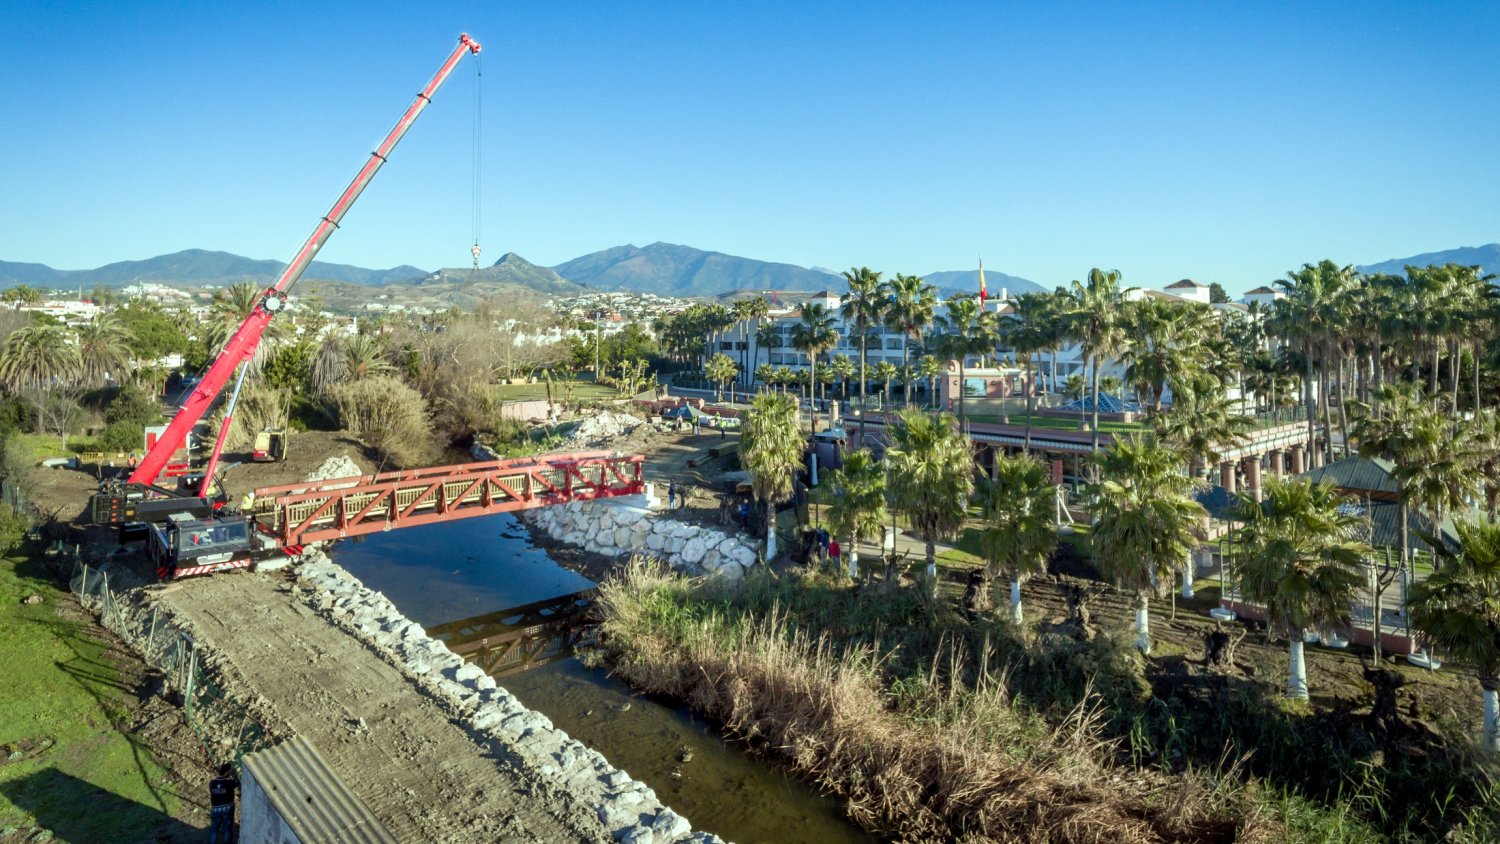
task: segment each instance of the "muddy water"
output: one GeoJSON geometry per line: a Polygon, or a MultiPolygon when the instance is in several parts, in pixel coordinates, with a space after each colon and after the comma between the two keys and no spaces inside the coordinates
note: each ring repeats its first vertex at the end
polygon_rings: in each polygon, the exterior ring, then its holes
{"type": "MultiPolygon", "coordinates": [[[[627,686],[571,659],[502,679],[501,684],[532,708],[544,713],[561,729],[604,754],[611,762],[652,787],[663,801],[690,819],[695,827],[743,844],[767,842],[866,842],[874,840],[846,820],[837,801],[755,759],[736,746],[719,738],[712,726],[675,707],[633,694],[627,686]]],[[[337,543],[331,557],[370,587],[385,593],[409,618],[428,627],[581,590],[593,585],[589,580],[558,565],[531,544],[526,530],[510,515],[498,515],[371,535],[337,543]]]]}

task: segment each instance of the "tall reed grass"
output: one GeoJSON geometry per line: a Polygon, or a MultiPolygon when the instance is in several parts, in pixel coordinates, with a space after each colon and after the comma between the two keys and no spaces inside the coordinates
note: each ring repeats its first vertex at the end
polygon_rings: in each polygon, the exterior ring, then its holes
{"type": "Polygon", "coordinates": [[[737,596],[683,580],[651,564],[637,562],[600,588],[601,638],[614,672],[639,690],[681,700],[737,737],[845,799],[850,816],[871,832],[906,841],[1044,842],[1286,841],[1285,814],[1240,785],[1232,760],[1211,772],[1190,770],[1177,774],[1117,764],[1120,748],[1104,734],[1099,696],[1091,690],[1078,696],[1059,717],[1049,718],[1015,698],[994,644],[982,643],[975,649],[958,637],[897,628],[892,619],[934,611],[921,599],[896,595],[867,610],[869,617],[829,616],[839,601],[810,593],[794,613],[772,596],[784,587],[772,582],[748,584],[737,596]],[[925,639],[925,664],[912,662],[903,645],[925,639]],[[922,665],[921,671],[894,671],[901,659],[922,665]],[[744,610],[767,598],[771,604],[764,612],[744,610]],[[841,637],[829,630],[862,631],[841,637]]]}

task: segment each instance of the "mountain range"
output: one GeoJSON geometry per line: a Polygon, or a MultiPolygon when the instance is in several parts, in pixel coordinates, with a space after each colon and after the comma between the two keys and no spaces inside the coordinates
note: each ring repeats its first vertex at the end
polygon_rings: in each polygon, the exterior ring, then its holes
{"type": "Polygon", "coordinates": [[[1406,258],[1388,260],[1379,263],[1357,267],[1359,271],[1367,273],[1385,273],[1403,275],[1407,266],[1423,266],[1452,263],[1464,266],[1481,266],[1481,275],[1500,275],[1500,243],[1493,243],[1476,247],[1463,247],[1437,252],[1421,254],[1406,258]]]}
{"type": "MultiPolygon", "coordinates": [[[[790,294],[844,289],[841,274],[829,270],[747,258],[660,242],[643,247],[628,244],[585,255],[550,268],[534,264],[510,252],[489,267],[427,270],[405,265],[382,270],[314,261],[304,276],[307,280],[379,288],[399,287],[457,303],[514,294],[568,297],[592,291],[632,291],[687,298],[775,291],[790,294]]],[[[147,259],[117,262],[90,270],[58,270],[43,264],[0,261],[0,288],[18,284],[65,289],[127,285],[139,281],[191,286],[254,281],[267,284],[284,269],[282,261],[250,259],[230,253],[193,249],[147,259]]],[[[1428,253],[1359,267],[1364,272],[1402,272],[1405,266],[1452,262],[1481,266],[1485,273],[1500,274],[1500,243],[1428,253]]],[[[936,271],[923,276],[944,294],[977,292],[978,270],[936,271]]],[[[1013,294],[1045,290],[1040,284],[995,270],[986,270],[987,287],[994,296],[1003,288],[1013,294]]]]}
{"type": "MultiPolygon", "coordinates": [[[[60,288],[127,285],[138,282],[190,284],[230,283],[247,279],[272,281],[286,265],[283,261],[251,259],[225,252],[192,249],[147,259],[117,262],[89,270],[57,270],[42,264],[0,261],[0,284],[8,285],[22,284],[60,288]]],[[[381,270],[313,261],[303,277],[325,280],[378,285],[417,279],[427,275],[426,271],[408,265],[381,270]]]]}

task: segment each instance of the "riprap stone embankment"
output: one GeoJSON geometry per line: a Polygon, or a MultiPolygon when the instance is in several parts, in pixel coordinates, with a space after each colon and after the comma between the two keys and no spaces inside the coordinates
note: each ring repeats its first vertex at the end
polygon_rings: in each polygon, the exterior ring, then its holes
{"type": "Polygon", "coordinates": [[[634,504],[634,498],[576,502],[525,511],[523,518],[527,524],[557,541],[609,557],[639,555],[661,560],[677,570],[694,575],[706,574],[738,581],[758,562],[758,546],[746,537],[671,519],[634,504]]]}

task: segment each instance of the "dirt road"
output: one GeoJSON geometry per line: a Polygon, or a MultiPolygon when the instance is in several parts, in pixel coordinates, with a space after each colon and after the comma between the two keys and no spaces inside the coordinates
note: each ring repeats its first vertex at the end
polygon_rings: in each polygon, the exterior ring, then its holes
{"type": "Polygon", "coordinates": [[[285,583],[268,575],[246,574],[193,580],[162,589],[161,599],[195,629],[198,641],[209,643],[222,662],[215,666],[298,734],[310,739],[347,787],[402,841],[484,842],[503,841],[553,842],[594,839],[599,831],[584,824],[591,819],[560,818],[542,785],[521,771],[506,751],[481,748],[443,709],[390,664],[317,615],[289,592],[285,583]]]}

